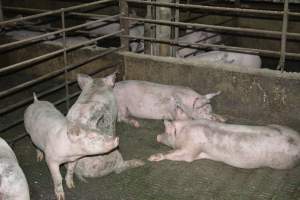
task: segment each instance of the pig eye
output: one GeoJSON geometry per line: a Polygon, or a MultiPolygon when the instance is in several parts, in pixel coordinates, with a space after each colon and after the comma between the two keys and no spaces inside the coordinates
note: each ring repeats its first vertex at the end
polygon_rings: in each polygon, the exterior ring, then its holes
{"type": "Polygon", "coordinates": [[[97,124],[97,127],[104,122],[104,115],[100,115],[102,116],[98,119],[96,126],[97,124]]]}

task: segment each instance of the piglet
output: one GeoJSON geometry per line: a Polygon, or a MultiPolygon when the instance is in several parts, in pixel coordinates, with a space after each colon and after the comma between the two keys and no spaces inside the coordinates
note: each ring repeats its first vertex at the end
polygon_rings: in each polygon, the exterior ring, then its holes
{"type": "Polygon", "coordinates": [[[117,82],[113,90],[117,101],[118,109],[118,121],[123,121],[131,124],[136,127],[140,127],[139,122],[129,117],[149,119],[166,119],[170,120],[183,119],[199,119],[203,118],[212,120],[225,121],[223,117],[212,113],[212,109],[209,101],[215,96],[220,94],[220,92],[212,93],[204,95],[199,94],[190,88],[186,87],[167,85],[144,81],[132,80],[117,82]],[[180,114],[176,112],[176,107],[180,107],[184,112],[180,114]]]}
{"type": "Polygon", "coordinates": [[[17,159],[14,153],[7,143],[1,137],[0,140],[0,199],[3,200],[30,200],[30,198],[28,186],[25,175],[24,174],[18,163],[17,159]]]}
{"type": "Polygon", "coordinates": [[[191,162],[200,159],[208,159],[223,162],[234,167],[245,168],[251,168],[268,167],[276,169],[286,169],[294,167],[300,159],[300,138],[299,133],[287,127],[278,125],[256,126],[238,125],[221,123],[207,120],[185,120],[172,122],[164,121],[165,128],[165,132],[157,136],[157,141],[175,149],[167,153],[159,153],[151,156],[148,160],[153,161],[170,160],[191,162]]]}
{"type": "MultiPolygon", "coordinates": [[[[119,138],[110,136],[103,135],[98,133],[99,131],[90,129],[80,124],[69,122],[50,102],[44,101],[39,101],[34,94],[34,103],[29,106],[26,110],[24,116],[25,129],[29,134],[33,142],[37,148],[37,152],[38,160],[42,160],[43,156],[42,150],[45,154],[45,158],[53,180],[55,193],[58,200],[62,200],[65,199],[62,183],[62,178],[59,169],[60,164],[74,161],[84,156],[90,155],[101,154],[108,152],[117,147],[119,142],[119,138]]],[[[70,178],[67,172],[66,181],[68,187],[74,187],[74,183],[70,178]]]]}

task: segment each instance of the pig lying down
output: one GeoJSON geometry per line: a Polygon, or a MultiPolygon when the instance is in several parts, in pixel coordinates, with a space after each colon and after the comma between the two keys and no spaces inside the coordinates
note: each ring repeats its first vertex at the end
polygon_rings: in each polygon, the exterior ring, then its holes
{"type": "Polygon", "coordinates": [[[212,109],[210,103],[211,98],[221,93],[220,92],[203,95],[198,94],[193,90],[187,87],[166,85],[144,81],[129,80],[127,81],[122,81],[115,84],[113,91],[117,100],[118,108],[118,121],[123,121],[131,124],[136,127],[140,127],[139,122],[129,117],[149,119],[166,119],[170,120],[187,119],[199,119],[203,118],[212,120],[225,121],[225,119],[218,115],[212,113],[212,109]],[[180,115],[177,111],[177,107],[180,107],[183,111],[180,115]]]}
{"type": "MultiPolygon", "coordinates": [[[[100,134],[99,131],[90,129],[84,126],[68,121],[50,102],[37,100],[36,96],[34,94],[34,103],[29,106],[26,110],[24,116],[25,129],[29,134],[34,144],[36,145],[37,149],[38,160],[42,160],[43,156],[42,150],[45,154],[45,158],[53,180],[55,193],[58,200],[64,200],[64,193],[62,183],[62,179],[59,168],[60,164],[74,161],[84,156],[88,155],[103,154],[117,147],[119,142],[119,138],[100,134]]],[[[70,176],[67,172],[66,179],[67,187],[75,187],[71,179],[70,181],[70,176]]]]}
{"type": "Polygon", "coordinates": [[[300,159],[300,135],[295,131],[287,127],[277,125],[257,126],[235,125],[206,120],[196,120],[192,121],[188,120],[186,121],[177,121],[171,122],[165,121],[165,132],[157,136],[157,141],[173,148],[174,150],[163,154],[161,153],[153,155],[148,159],[151,161],[172,160],[189,162],[200,159],[209,159],[226,163],[235,167],[244,168],[251,168],[268,167],[276,169],[286,169],[294,167],[300,159]]]}
{"type": "MultiPolygon", "coordinates": [[[[112,136],[116,135],[117,106],[114,94],[112,88],[115,82],[115,73],[106,77],[93,79],[92,77],[82,74],[78,74],[78,83],[82,91],[76,102],[70,109],[67,115],[67,119],[77,124],[83,124],[87,126],[91,129],[100,130],[101,134],[112,136]]],[[[73,180],[73,172],[83,181],[85,176],[89,178],[96,177],[100,177],[113,172],[119,173],[127,169],[144,165],[143,161],[134,159],[126,161],[124,161],[119,151],[117,149],[105,155],[90,156],[82,158],[68,165],[68,173],[70,176],[70,180],[73,180]]]]}
{"type": "Polygon", "coordinates": [[[1,137],[0,140],[0,199],[3,200],[30,200],[30,198],[28,186],[25,175],[24,174],[19,165],[16,157],[14,153],[7,143],[1,137]]]}

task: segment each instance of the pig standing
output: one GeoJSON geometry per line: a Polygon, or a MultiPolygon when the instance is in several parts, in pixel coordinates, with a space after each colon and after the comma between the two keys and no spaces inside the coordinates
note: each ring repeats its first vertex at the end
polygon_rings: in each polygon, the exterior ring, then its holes
{"type": "MultiPolygon", "coordinates": [[[[189,43],[196,43],[215,44],[221,42],[221,40],[222,40],[220,35],[216,33],[204,31],[198,31],[192,32],[191,30],[187,30],[186,35],[179,37],[179,38],[178,42],[180,43],[184,42],[189,43]]],[[[193,56],[193,54],[197,53],[199,50],[191,48],[179,48],[176,54],[176,58],[177,57],[183,58],[193,56]]]]}
{"type": "MultiPolygon", "coordinates": [[[[70,121],[87,125],[89,128],[99,130],[104,134],[111,136],[116,136],[116,130],[117,106],[112,88],[115,82],[115,74],[113,74],[104,78],[100,78],[94,79],[88,75],[78,74],[77,80],[82,92],[76,102],[70,109],[67,115],[67,117],[70,121]]],[[[68,170],[71,178],[73,181],[73,171],[80,179],[84,180],[84,177],[99,177],[114,172],[119,173],[127,169],[144,165],[144,162],[135,159],[127,161],[123,160],[122,156],[118,150],[115,150],[105,155],[91,156],[80,159],[74,164],[75,170],[68,170]]]]}
{"type": "MultiPolygon", "coordinates": [[[[57,199],[62,200],[64,199],[64,193],[62,183],[62,178],[59,169],[59,165],[65,163],[74,161],[79,158],[84,156],[105,153],[117,147],[119,138],[103,135],[96,130],[91,130],[84,126],[68,121],[50,102],[37,100],[36,96],[34,94],[34,103],[29,106],[26,110],[24,116],[25,129],[29,134],[33,142],[37,148],[37,157],[40,161],[43,157],[42,150],[45,154],[45,158],[54,183],[54,188],[57,199]]],[[[66,175],[66,183],[69,188],[74,187],[73,181],[70,177],[69,170],[66,175]]]]}
{"type": "Polygon", "coordinates": [[[211,51],[206,53],[198,54],[192,57],[190,57],[187,59],[200,60],[222,64],[230,64],[235,65],[246,68],[261,68],[261,66],[262,62],[260,57],[256,55],[247,54],[241,53],[230,52],[220,51],[211,51]]]}
{"type": "Polygon", "coordinates": [[[123,121],[131,124],[136,127],[140,127],[139,122],[129,117],[134,117],[148,119],[166,119],[170,120],[183,119],[199,119],[203,118],[213,120],[225,121],[225,119],[218,115],[212,113],[212,109],[210,104],[210,99],[219,94],[220,92],[203,95],[198,94],[193,90],[187,87],[166,85],[144,81],[130,80],[126,81],[117,82],[113,90],[116,97],[118,106],[118,121],[123,121]],[[181,113],[176,112],[178,106],[185,112],[181,113]]]}
{"type": "Polygon", "coordinates": [[[18,163],[17,159],[14,153],[7,143],[1,137],[0,140],[0,199],[3,200],[30,200],[30,198],[28,186],[25,175],[24,174],[18,163]]]}
{"type": "Polygon", "coordinates": [[[244,168],[251,168],[268,167],[276,169],[286,169],[294,167],[300,159],[300,138],[299,133],[287,127],[277,125],[257,126],[238,125],[228,124],[205,120],[188,120],[186,121],[177,121],[171,122],[165,121],[165,132],[157,137],[157,141],[173,148],[174,150],[164,154],[161,153],[153,155],[148,159],[151,161],[160,161],[164,159],[189,162],[200,159],[209,159],[226,163],[235,167],[244,168]]]}

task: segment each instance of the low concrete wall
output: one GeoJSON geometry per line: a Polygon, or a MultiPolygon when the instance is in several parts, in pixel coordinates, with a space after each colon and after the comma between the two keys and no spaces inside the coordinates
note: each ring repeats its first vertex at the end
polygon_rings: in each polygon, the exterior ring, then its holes
{"type": "Polygon", "coordinates": [[[139,55],[131,53],[123,53],[125,66],[125,79],[145,80],[160,83],[188,86],[194,89],[201,94],[222,90],[222,94],[214,98],[213,103],[213,107],[215,112],[226,116],[230,119],[236,119],[240,122],[259,124],[270,124],[275,123],[289,126],[300,130],[300,73],[285,73],[264,69],[242,69],[236,66],[229,66],[214,65],[203,62],[195,62],[183,60],[175,58],[157,57],[152,57],[144,55],[139,55]]]}

